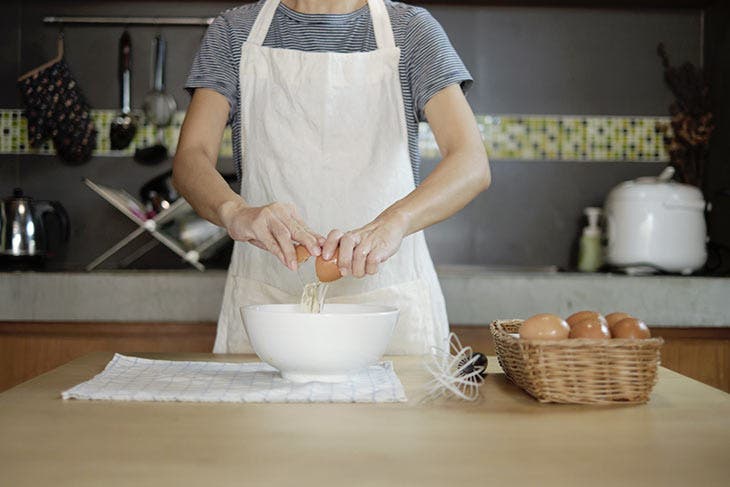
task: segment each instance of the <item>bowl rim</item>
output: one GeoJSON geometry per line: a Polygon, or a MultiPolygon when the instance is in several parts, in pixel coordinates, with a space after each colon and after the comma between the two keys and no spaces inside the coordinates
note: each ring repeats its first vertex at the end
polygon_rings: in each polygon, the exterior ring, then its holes
{"type": "MultiPolygon", "coordinates": [[[[333,316],[341,317],[346,316],[384,316],[400,312],[398,308],[393,306],[364,303],[326,303],[325,306],[330,305],[343,305],[360,306],[377,308],[377,311],[370,311],[359,313],[311,313],[303,311],[295,311],[283,314],[302,316],[311,316],[315,315],[328,317],[333,316]]],[[[298,303],[270,303],[266,304],[253,304],[245,305],[240,307],[241,312],[267,306],[275,307],[282,306],[298,306],[298,303]]]]}

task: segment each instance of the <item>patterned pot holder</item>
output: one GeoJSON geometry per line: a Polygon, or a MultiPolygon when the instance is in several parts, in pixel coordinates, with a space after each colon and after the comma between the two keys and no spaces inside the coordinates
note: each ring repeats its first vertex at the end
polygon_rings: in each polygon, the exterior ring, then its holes
{"type": "Polygon", "coordinates": [[[96,130],[90,112],[90,108],[63,58],[63,37],[59,36],[59,52],[56,58],[23,75],[18,79],[21,101],[25,109],[25,114],[28,121],[28,137],[31,147],[38,148],[50,137],[60,159],[69,164],[81,164],[89,160],[96,145],[96,130]]]}

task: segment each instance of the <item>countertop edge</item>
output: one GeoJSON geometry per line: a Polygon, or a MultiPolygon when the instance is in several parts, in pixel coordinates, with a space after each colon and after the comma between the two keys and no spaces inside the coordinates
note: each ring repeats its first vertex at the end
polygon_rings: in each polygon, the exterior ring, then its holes
{"type": "MultiPolygon", "coordinates": [[[[465,325],[485,325],[496,319],[524,317],[540,312],[551,312],[565,316],[581,309],[596,309],[604,312],[625,311],[643,318],[649,325],[672,327],[730,327],[730,278],[667,276],[630,276],[611,274],[594,274],[496,271],[474,266],[439,266],[437,270],[446,301],[450,322],[465,325]]],[[[196,271],[101,271],[89,273],[79,272],[0,272],[0,321],[13,321],[199,322],[217,320],[225,283],[226,270],[212,270],[200,273],[196,271]]]]}

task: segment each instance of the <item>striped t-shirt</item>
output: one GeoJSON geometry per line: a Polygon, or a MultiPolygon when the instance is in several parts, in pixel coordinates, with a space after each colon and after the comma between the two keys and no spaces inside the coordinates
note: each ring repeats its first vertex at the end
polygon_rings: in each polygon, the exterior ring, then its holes
{"type": "MultiPolygon", "coordinates": [[[[386,0],[385,5],[389,14],[396,44],[402,50],[399,69],[408,131],[409,153],[415,180],[419,181],[420,157],[418,147],[418,123],[425,120],[424,107],[433,95],[447,86],[459,83],[464,91],[471,85],[472,79],[439,23],[423,8],[386,0]]],[[[192,93],[195,88],[210,88],[224,95],[230,103],[230,114],[228,122],[232,128],[234,163],[239,181],[241,177],[241,150],[238,73],[241,48],[264,2],[260,1],[228,10],[219,15],[209,27],[194,61],[185,87],[192,93]]],[[[360,52],[375,50],[377,46],[368,5],[347,14],[303,14],[280,4],[275,14],[263,46],[309,51],[360,52]]]]}

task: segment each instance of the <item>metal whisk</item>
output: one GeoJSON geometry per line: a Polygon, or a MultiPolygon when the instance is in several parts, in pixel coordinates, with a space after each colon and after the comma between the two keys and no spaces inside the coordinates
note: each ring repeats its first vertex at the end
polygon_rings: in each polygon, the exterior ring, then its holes
{"type": "Polygon", "coordinates": [[[433,347],[431,354],[425,358],[424,366],[433,377],[425,386],[426,394],[423,401],[428,401],[443,397],[455,396],[464,400],[475,401],[479,395],[479,388],[486,373],[487,357],[480,353],[473,353],[471,347],[463,347],[457,335],[452,332],[449,336],[449,349],[445,350],[433,347]]]}

